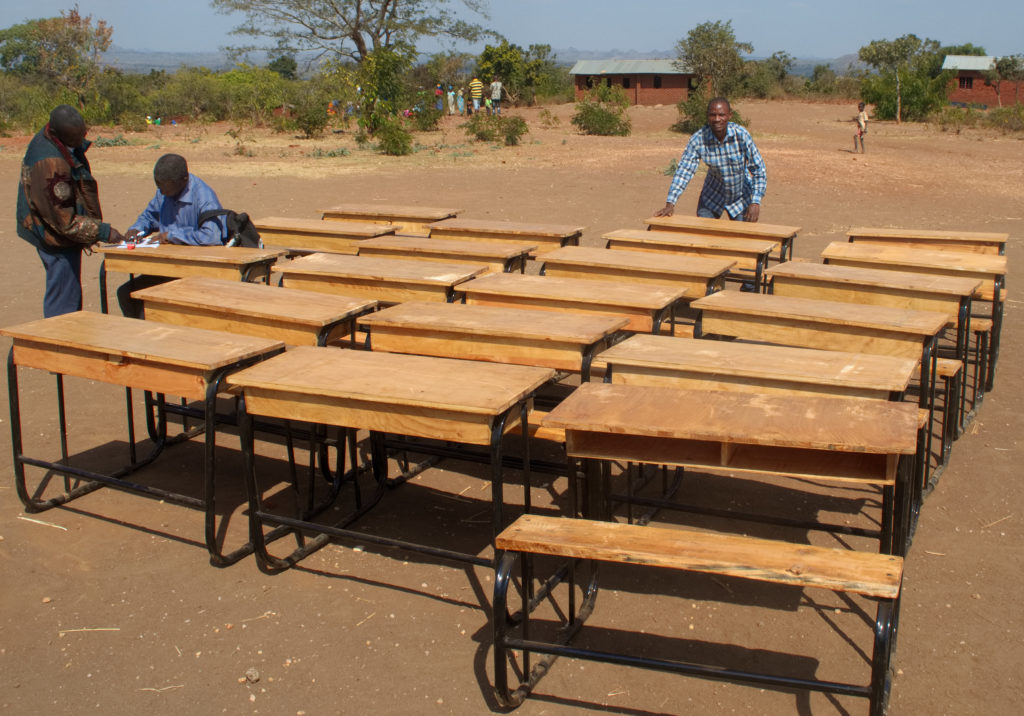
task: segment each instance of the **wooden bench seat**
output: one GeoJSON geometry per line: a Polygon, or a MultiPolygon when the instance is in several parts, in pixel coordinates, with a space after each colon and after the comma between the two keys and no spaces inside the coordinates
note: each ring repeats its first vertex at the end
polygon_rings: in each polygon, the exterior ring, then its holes
{"type": "Polygon", "coordinates": [[[801,227],[794,226],[730,220],[724,216],[719,219],[715,219],[678,214],[668,217],[651,217],[643,221],[649,230],[668,231],[677,231],[714,236],[765,239],[781,242],[778,259],[784,262],[793,258],[793,243],[801,227]]]}
{"type": "Polygon", "coordinates": [[[870,681],[866,686],[812,680],[815,689],[869,698],[873,715],[884,713],[889,690],[891,654],[903,574],[903,561],[900,557],[677,528],[663,528],[526,514],[500,533],[494,545],[504,552],[496,570],[493,608],[495,689],[499,702],[505,706],[519,706],[558,654],[745,683],[783,685],[807,688],[808,684],[774,674],[751,674],[748,670],[719,665],[712,668],[681,660],[648,658],[641,646],[629,652],[602,652],[568,644],[594,608],[597,594],[597,570],[591,571],[591,587],[584,591],[586,601],[577,612],[569,608],[562,633],[570,635],[566,642],[537,642],[536,629],[530,629],[530,603],[525,595],[520,624],[513,628],[507,618],[508,590],[515,565],[522,557],[527,576],[533,555],[546,555],[568,559],[620,563],[710,574],[863,595],[878,601],[870,681]],[[512,690],[508,685],[509,649],[549,655],[512,690]]]}
{"type": "Polygon", "coordinates": [[[358,255],[426,260],[457,264],[487,265],[489,272],[523,272],[527,259],[538,246],[525,242],[520,244],[431,238],[407,236],[383,236],[359,242],[358,255]]]}
{"type": "Polygon", "coordinates": [[[534,256],[548,252],[561,246],[578,245],[583,231],[585,227],[576,225],[521,222],[459,218],[452,218],[430,224],[430,237],[435,238],[462,239],[476,241],[509,242],[520,244],[525,243],[536,244],[538,248],[533,252],[534,256]]]}
{"type": "Polygon", "coordinates": [[[254,225],[266,245],[286,248],[295,253],[302,253],[320,251],[355,255],[359,245],[362,240],[394,233],[393,227],[370,223],[337,222],[314,219],[270,216],[252,220],[254,225]]]}
{"type": "Polygon", "coordinates": [[[370,203],[346,203],[322,210],[322,219],[328,221],[382,224],[389,226],[398,234],[416,236],[430,236],[429,224],[455,217],[462,209],[370,203]]]}

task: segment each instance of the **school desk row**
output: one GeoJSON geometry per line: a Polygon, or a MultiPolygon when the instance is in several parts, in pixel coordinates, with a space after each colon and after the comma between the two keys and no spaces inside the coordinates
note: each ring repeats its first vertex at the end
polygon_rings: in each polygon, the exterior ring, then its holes
{"type": "MultiPolygon", "coordinates": [[[[884,702],[889,667],[902,561],[908,533],[912,466],[919,449],[917,407],[880,398],[902,391],[914,370],[916,361],[653,336],[636,336],[600,354],[611,384],[585,383],[544,421],[563,432],[567,455],[593,466],[624,460],[715,470],[724,486],[731,478],[767,473],[844,486],[867,486],[882,490],[881,529],[873,532],[882,554],[859,553],[736,536],[719,545],[713,535],[674,530],[669,545],[664,530],[606,534],[613,523],[523,518],[507,529],[509,511],[531,513],[529,443],[532,397],[555,373],[550,368],[316,347],[283,350],[280,341],[80,312],[4,329],[13,340],[9,371],[16,486],[27,508],[34,511],[61,504],[106,484],[206,510],[206,542],[214,563],[228,564],[254,551],[265,569],[285,569],[334,538],[384,544],[492,567],[498,554],[461,553],[438,543],[389,538],[378,524],[370,533],[357,528],[390,485],[384,439],[391,433],[484,448],[491,472],[492,539],[507,552],[496,573],[495,604],[505,605],[511,556],[559,548],[576,558],[617,559],[594,549],[597,543],[635,563],[733,575],[872,596],[880,605],[869,687],[820,682],[816,687],[884,702]],[[146,391],[153,452],[108,475],[74,467],[74,455],[45,460],[24,455],[18,397],[18,369],[35,368],[80,377],[146,391]],[[267,419],[284,420],[289,437],[298,423],[370,430],[372,477],[369,490],[336,522],[319,519],[344,491],[360,480],[360,466],[344,460],[344,439],[333,469],[317,465],[332,478],[327,494],[313,495],[319,473],[293,505],[265,504],[256,471],[255,436],[267,419]],[[148,487],[136,473],[169,444],[163,394],[202,400],[206,450],[201,496],[148,487]],[[250,542],[226,551],[217,522],[216,431],[226,417],[216,415],[216,395],[228,390],[237,395],[250,524],[250,542]],[[737,374],[766,375],[776,392],[763,392],[750,380],[738,380],[731,390],[700,390],[637,384],[650,369],[690,351],[695,370],[720,378],[724,364],[737,374]],[[519,429],[523,472],[523,498],[506,500],[503,436],[519,429]],[[26,484],[26,467],[68,476],[79,485],[63,494],[57,481],[47,481],[54,497],[26,484]],[[279,557],[270,550],[290,530],[301,530],[308,537],[279,557]],[[834,398],[833,390],[872,384],[874,398],[834,398]]],[[[506,632],[516,624],[501,607],[493,609],[496,654],[502,653],[495,683],[500,700],[517,700],[506,689],[504,656],[508,648],[550,649],[541,643],[517,641],[506,632]]],[[[600,519],[606,515],[605,475],[587,466],[585,515],[600,519]]],[[[425,304],[427,309],[472,313],[475,306],[425,304]]],[[[809,681],[765,676],[776,684],[807,688],[809,681]]],[[[63,403],[58,408],[62,446],[68,442],[63,403]]],[[[718,670],[719,677],[747,681],[741,671],[718,670]]],[[[588,614],[597,590],[596,578],[586,593],[588,614]]],[[[570,606],[566,613],[572,623],[585,619],[570,606]]],[[[310,427],[306,438],[316,443],[318,431],[310,427]]]]}

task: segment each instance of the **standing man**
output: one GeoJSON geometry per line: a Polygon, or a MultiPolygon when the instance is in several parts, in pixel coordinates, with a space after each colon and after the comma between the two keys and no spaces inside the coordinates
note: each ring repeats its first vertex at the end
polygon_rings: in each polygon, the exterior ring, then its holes
{"type": "MultiPolygon", "coordinates": [[[[224,216],[217,216],[200,223],[200,216],[206,212],[221,210],[221,205],[214,190],[197,176],[190,174],[185,158],[176,154],[164,154],[154,164],[153,177],[158,191],[124,236],[132,241],[142,235],[153,233],[159,242],[200,246],[221,246],[227,233],[224,216]]],[[[134,277],[117,289],[117,297],[124,316],[142,318],[142,303],[130,297],[133,291],[163,283],[172,279],[159,276],[142,275],[134,277]]]]}
{"type": "Polygon", "coordinates": [[[868,118],[866,107],[864,102],[859,102],[858,107],[858,114],[856,118],[857,127],[857,131],[854,136],[854,153],[856,153],[858,148],[858,139],[860,144],[860,153],[865,153],[864,146],[864,136],[867,132],[868,118]]]}
{"type": "Polygon", "coordinates": [[[720,218],[724,211],[733,220],[757,222],[759,218],[760,203],[766,190],[766,171],[764,162],[748,131],[742,127],[731,122],[731,106],[726,98],[711,99],[707,108],[707,124],[692,135],[679,161],[677,170],[672,180],[665,206],[657,212],[656,216],[672,216],[677,200],[692,178],[702,160],[708,165],[708,172],[699,198],[697,216],[708,218],[720,218]]]}
{"type": "Polygon", "coordinates": [[[471,99],[472,99],[473,112],[475,113],[480,111],[481,103],[483,96],[483,84],[475,75],[469,85],[471,99]]]}
{"type": "Polygon", "coordinates": [[[16,212],[18,235],[35,247],[45,268],[46,282],[43,310],[45,318],[82,310],[81,257],[83,249],[99,241],[121,241],[121,233],[103,221],[96,182],[92,176],[86,153],[91,142],[86,141],[87,127],[82,115],[70,105],[60,105],[51,112],[47,125],[36,134],[28,145],[21,169],[16,212]]]}
{"type": "Polygon", "coordinates": [[[499,77],[495,75],[491,84],[490,83],[491,99],[491,103],[493,110],[493,114],[500,116],[501,101],[502,95],[502,84],[499,77]]]}

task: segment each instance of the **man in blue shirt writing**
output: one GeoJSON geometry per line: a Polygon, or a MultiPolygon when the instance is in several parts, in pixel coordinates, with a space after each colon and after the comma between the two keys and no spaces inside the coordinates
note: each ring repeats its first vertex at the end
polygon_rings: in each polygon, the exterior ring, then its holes
{"type": "Polygon", "coordinates": [[[672,217],[677,200],[692,179],[702,159],[707,165],[708,171],[698,203],[697,217],[720,218],[724,212],[733,220],[757,222],[759,218],[760,204],[766,189],[766,171],[764,162],[748,131],[741,126],[731,122],[731,106],[726,98],[715,98],[710,101],[707,108],[707,124],[692,135],[683,153],[670,186],[666,204],[656,215],[672,217]]]}
{"type": "MultiPolygon", "coordinates": [[[[125,234],[125,240],[132,241],[146,235],[158,242],[199,246],[220,246],[227,234],[223,216],[212,218],[200,225],[199,218],[204,212],[222,209],[216,193],[203,180],[189,172],[185,158],[176,154],[165,154],[157,160],[153,172],[157,193],[125,234]]],[[[118,288],[118,301],[124,316],[142,318],[142,306],[140,301],[130,298],[133,291],[163,283],[172,279],[158,276],[136,276],[118,288]]]]}

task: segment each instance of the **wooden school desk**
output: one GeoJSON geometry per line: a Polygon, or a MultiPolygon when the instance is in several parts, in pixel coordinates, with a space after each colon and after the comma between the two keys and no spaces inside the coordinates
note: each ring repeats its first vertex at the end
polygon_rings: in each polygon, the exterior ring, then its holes
{"type": "Polygon", "coordinates": [[[218,539],[215,485],[216,397],[230,373],[281,352],[285,346],[279,341],[155,323],[104,314],[78,312],[1,329],[0,333],[14,339],[8,362],[8,381],[15,480],[18,494],[27,510],[36,512],[60,505],[106,485],[205,511],[205,541],[212,564],[231,564],[252,551],[251,543],[225,554],[218,539]],[[129,464],[110,474],[101,474],[69,465],[63,386],[64,375],[127,387],[129,464]],[[201,498],[129,481],[127,476],[153,461],[168,444],[195,436],[196,430],[168,439],[163,393],[204,402],[205,459],[201,482],[201,498]],[[59,461],[36,459],[23,454],[17,373],[19,368],[35,368],[56,373],[61,457],[59,461]],[[26,485],[25,465],[28,465],[87,482],[47,499],[26,485]],[[131,389],[146,390],[146,420],[153,448],[143,460],[136,459],[131,389]]]}
{"type": "Polygon", "coordinates": [[[619,249],[677,255],[733,260],[736,264],[728,276],[735,280],[753,280],[759,291],[763,283],[763,276],[770,253],[780,245],[778,241],[732,237],[722,237],[666,231],[650,231],[622,229],[603,235],[608,249],[619,249]]]}
{"type": "Polygon", "coordinates": [[[1005,245],[1009,238],[1008,234],[1000,232],[976,232],[891,228],[854,227],[848,233],[849,242],[880,245],[896,245],[912,248],[922,248],[928,250],[936,250],[963,251],[990,254],[1005,255],[1005,245]]]}
{"type": "Polygon", "coordinates": [[[780,243],[780,261],[792,260],[794,239],[802,227],[770,224],[759,222],[732,221],[725,218],[715,219],[693,216],[676,215],[669,217],[651,217],[643,221],[650,230],[667,231],[679,231],[687,233],[723,237],[751,238],[772,240],[780,243]]]}
{"type": "Polygon", "coordinates": [[[467,304],[539,309],[553,311],[570,311],[601,315],[623,316],[629,320],[625,330],[644,332],[659,332],[664,321],[668,321],[669,329],[674,331],[675,307],[687,296],[684,289],[653,285],[634,285],[595,280],[512,274],[493,274],[475,279],[459,287],[467,304]]]}
{"type": "Polygon", "coordinates": [[[152,275],[176,278],[199,276],[232,280],[269,282],[271,268],[278,258],[285,255],[285,250],[218,246],[190,246],[174,244],[161,244],[154,247],[129,249],[111,245],[97,245],[96,250],[104,256],[99,275],[101,304],[101,311],[106,313],[108,309],[106,275],[109,270],[128,274],[152,275]]]}
{"type": "Polygon", "coordinates": [[[177,280],[134,292],[132,296],[144,302],[146,320],[185,326],[196,327],[275,339],[290,345],[324,345],[347,334],[351,337],[355,328],[355,318],[376,309],[377,301],[265,285],[194,277],[177,280]]]}
{"type": "Polygon", "coordinates": [[[285,248],[294,253],[321,251],[355,255],[362,241],[375,237],[394,233],[394,227],[371,223],[341,222],[302,218],[274,217],[265,217],[253,220],[254,227],[258,230],[265,245],[285,248]]]}
{"type": "Polygon", "coordinates": [[[901,400],[917,367],[916,359],[760,344],[702,340],[638,334],[600,353],[595,360],[595,365],[606,367],[605,383],[780,394],[813,394],[825,396],[901,400]]]}
{"type": "Polygon", "coordinates": [[[279,268],[283,286],[374,300],[389,304],[411,301],[453,301],[459,285],[486,271],[486,265],[447,264],[433,261],[412,260],[330,254],[312,254],[294,260],[279,268]]]}
{"type": "MultiPolygon", "coordinates": [[[[264,567],[278,569],[287,567],[326,544],[333,536],[393,545],[477,565],[491,565],[494,558],[450,551],[433,545],[391,539],[378,533],[366,534],[348,527],[374,506],[387,490],[387,463],[383,445],[384,433],[487,447],[491,469],[492,526],[494,535],[505,525],[503,487],[502,436],[517,424],[527,425],[533,391],[553,377],[554,371],[542,368],[430,357],[302,346],[266,362],[265,369],[240,371],[232,376],[230,386],[243,392],[242,439],[250,504],[251,531],[257,558],[264,567]],[[377,494],[333,526],[309,522],[292,515],[270,513],[263,505],[255,473],[252,417],[256,416],[370,430],[377,494]],[[276,524],[319,535],[283,559],[268,554],[263,537],[266,525],[276,524]]],[[[528,510],[530,481],[528,442],[521,440],[525,466],[524,503],[528,510]]]]}
{"type": "Polygon", "coordinates": [[[403,258],[425,260],[453,264],[486,265],[489,273],[500,272],[524,272],[526,262],[537,247],[534,243],[515,244],[402,236],[386,236],[367,240],[360,243],[358,251],[359,256],[375,256],[389,258],[403,258]]]}
{"type": "Polygon", "coordinates": [[[359,324],[370,329],[369,343],[373,350],[545,367],[582,374],[582,380],[589,380],[591,362],[595,353],[608,345],[613,336],[627,324],[627,318],[477,305],[429,303],[404,303],[361,318],[359,324]]]}
{"type": "Polygon", "coordinates": [[[340,221],[363,222],[388,225],[393,227],[396,233],[404,235],[423,236],[430,236],[429,224],[455,217],[462,209],[365,203],[347,203],[322,210],[322,219],[332,221],[340,221]]]}
{"type": "Polygon", "coordinates": [[[688,296],[694,298],[723,289],[726,275],[735,264],[735,260],[696,257],[692,256],[670,256],[644,252],[612,251],[597,248],[570,246],[553,250],[542,257],[541,274],[554,277],[581,278],[616,281],[622,283],[646,283],[684,288],[688,296]]]}
{"type": "Polygon", "coordinates": [[[560,246],[577,245],[585,227],[576,225],[536,223],[458,218],[454,218],[430,224],[430,237],[435,238],[443,238],[488,241],[536,244],[538,248],[533,252],[534,256],[545,253],[560,246]]]}

